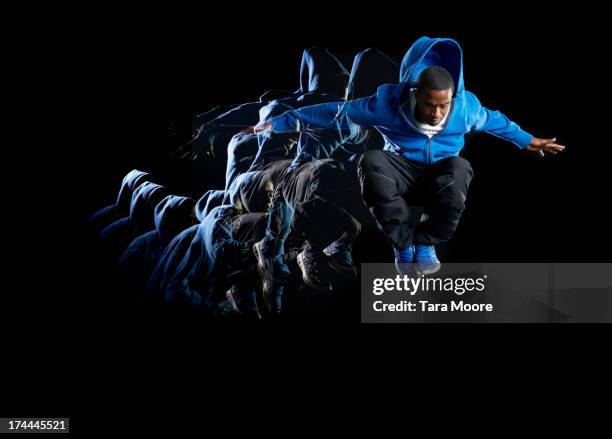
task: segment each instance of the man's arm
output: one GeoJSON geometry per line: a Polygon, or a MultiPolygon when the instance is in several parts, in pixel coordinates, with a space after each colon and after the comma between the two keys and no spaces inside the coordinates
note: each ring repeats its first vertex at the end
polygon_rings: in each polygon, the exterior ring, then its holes
{"type": "Polygon", "coordinates": [[[556,154],[564,150],[566,146],[556,144],[556,138],[548,139],[537,138],[526,132],[500,112],[490,110],[483,106],[474,94],[466,91],[466,98],[475,116],[470,132],[486,132],[511,142],[523,149],[537,151],[543,157],[545,152],[556,154]]]}
{"type": "Polygon", "coordinates": [[[281,115],[259,123],[254,129],[256,132],[270,129],[275,132],[283,132],[298,131],[304,128],[327,128],[338,126],[342,129],[350,129],[351,124],[356,124],[362,126],[371,126],[375,125],[376,113],[376,95],[368,97],[345,102],[336,102],[320,104],[306,107],[296,110],[291,110],[286,112],[281,115]]]}

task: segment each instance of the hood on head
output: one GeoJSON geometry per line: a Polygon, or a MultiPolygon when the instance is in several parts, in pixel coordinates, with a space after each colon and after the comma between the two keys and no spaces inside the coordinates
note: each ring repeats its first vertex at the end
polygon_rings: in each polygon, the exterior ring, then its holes
{"type": "Polygon", "coordinates": [[[200,198],[196,204],[195,209],[196,216],[199,221],[202,222],[209,212],[215,207],[222,205],[225,197],[226,192],[223,190],[209,190],[200,198]]]}
{"type": "Polygon", "coordinates": [[[379,86],[389,83],[396,83],[399,72],[399,67],[397,63],[379,50],[373,48],[369,48],[360,52],[355,56],[352,67],[349,80],[347,98],[349,100],[370,96],[375,94],[379,86]]]}
{"type": "Polygon", "coordinates": [[[457,41],[447,38],[430,38],[425,36],[418,39],[405,54],[400,67],[400,82],[406,83],[410,87],[414,87],[421,72],[426,68],[436,66],[445,68],[451,75],[455,84],[454,96],[463,94],[464,90],[462,59],[462,51],[460,46],[457,41]]]}
{"type": "Polygon", "coordinates": [[[194,224],[194,212],[195,204],[194,200],[188,197],[169,195],[164,198],[155,206],[154,213],[154,223],[162,242],[169,242],[182,231],[186,229],[194,224]]]}
{"type": "Polygon", "coordinates": [[[300,89],[302,93],[313,92],[324,93],[340,97],[344,96],[349,74],[341,62],[330,52],[326,49],[317,46],[304,50],[301,63],[300,72],[300,89]]]}
{"type": "Polygon", "coordinates": [[[131,198],[134,190],[146,181],[150,181],[151,177],[149,173],[135,169],[131,171],[123,178],[116,202],[116,206],[122,216],[126,216],[129,214],[131,198]]]}
{"type": "Polygon", "coordinates": [[[131,224],[141,230],[151,230],[154,226],[154,210],[157,204],[168,194],[166,188],[154,183],[146,182],[142,184],[133,192],[130,207],[130,213],[129,217],[131,224]]]}

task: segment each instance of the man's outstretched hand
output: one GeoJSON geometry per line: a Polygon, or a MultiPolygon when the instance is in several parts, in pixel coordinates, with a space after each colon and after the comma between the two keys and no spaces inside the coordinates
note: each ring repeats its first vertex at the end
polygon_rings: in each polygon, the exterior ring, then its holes
{"type": "Polygon", "coordinates": [[[566,146],[555,143],[557,138],[548,139],[544,139],[533,137],[533,138],[527,149],[531,151],[537,151],[540,156],[544,157],[545,152],[552,154],[557,154],[565,149],[566,146]]]}

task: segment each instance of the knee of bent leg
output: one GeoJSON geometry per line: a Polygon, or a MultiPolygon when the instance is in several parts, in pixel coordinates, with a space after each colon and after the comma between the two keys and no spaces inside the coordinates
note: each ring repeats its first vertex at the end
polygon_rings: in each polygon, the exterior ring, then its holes
{"type": "Polygon", "coordinates": [[[384,164],[385,152],[382,150],[369,150],[364,153],[360,158],[358,164],[358,172],[361,173],[374,170],[380,170],[384,168],[383,162],[384,164]]]}
{"type": "Polygon", "coordinates": [[[471,180],[473,176],[473,169],[469,161],[464,158],[458,156],[450,158],[451,164],[452,174],[455,180],[464,182],[468,184],[471,180]]]}
{"type": "Polygon", "coordinates": [[[440,205],[453,211],[460,212],[464,209],[467,196],[467,185],[461,183],[454,178],[456,177],[450,176],[445,176],[437,182],[440,188],[436,193],[436,197],[440,205]]]}
{"type": "Polygon", "coordinates": [[[370,150],[363,154],[360,160],[358,169],[359,179],[361,185],[362,195],[366,203],[391,201],[397,194],[397,182],[388,176],[389,172],[385,167],[386,161],[385,153],[380,150],[370,150]]]}

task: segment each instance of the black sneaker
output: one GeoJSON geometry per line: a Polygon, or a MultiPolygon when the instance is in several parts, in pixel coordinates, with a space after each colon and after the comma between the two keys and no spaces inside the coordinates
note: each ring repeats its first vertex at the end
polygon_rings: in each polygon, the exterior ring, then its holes
{"type": "Polygon", "coordinates": [[[289,269],[280,256],[276,258],[265,258],[263,250],[263,240],[253,244],[253,249],[257,262],[257,268],[262,284],[262,295],[263,303],[267,311],[268,315],[277,314],[281,313],[280,306],[280,296],[282,295],[283,287],[290,275],[289,269]]]}
{"type": "Polygon", "coordinates": [[[260,320],[261,316],[258,309],[255,290],[250,291],[245,294],[241,294],[236,286],[232,286],[226,293],[227,300],[230,302],[236,314],[241,316],[249,320],[260,320]]]}

